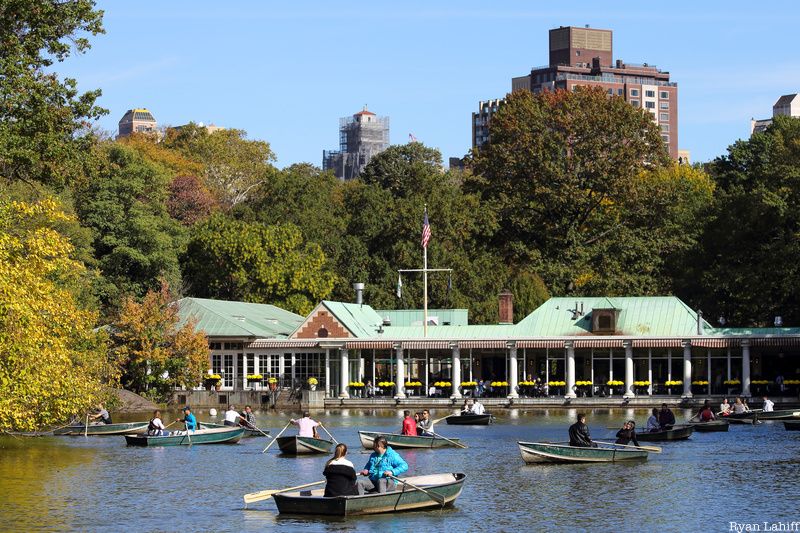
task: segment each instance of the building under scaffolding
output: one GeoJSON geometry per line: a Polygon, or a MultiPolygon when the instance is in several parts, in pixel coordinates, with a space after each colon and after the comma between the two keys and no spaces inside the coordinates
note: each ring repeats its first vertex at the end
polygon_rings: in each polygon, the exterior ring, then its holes
{"type": "Polygon", "coordinates": [[[351,117],[344,117],[340,119],[340,150],[323,150],[323,170],[332,170],[337,177],[343,180],[350,180],[358,177],[373,156],[389,147],[389,117],[380,117],[365,108],[351,117]]]}

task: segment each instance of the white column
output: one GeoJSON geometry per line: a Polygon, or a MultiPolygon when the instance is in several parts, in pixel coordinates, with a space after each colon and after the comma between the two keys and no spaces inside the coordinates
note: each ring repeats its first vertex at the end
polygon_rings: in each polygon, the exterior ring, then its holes
{"type": "Polygon", "coordinates": [[[425,352],[425,368],[424,383],[425,389],[424,394],[427,396],[429,393],[429,387],[430,363],[428,350],[426,347],[425,352]]]}
{"type": "Polygon", "coordinates": [[[692,398],[691,388],[692,374],[691,345],[689,341],[683,341],[683,397],[688,398],[692,398]]]}
{"type": "Polygon", "coordinates": [[[576,398],[577,396],[575,390],[575,359],[574,344],[571,340],[566,343],[566,362],[565,366],[566,376],[566,396],[570,398],[576,398]]]}
{"type": "Polygon", "coordinates": [[[668,362],[667,377],[667,381],[672,381],[672,351],[670,347],[667,352],[668,356],[668,362]]]}
{"type": "Polygon", "coordinates": [[[284,382],[283,376],[284,372],[285,364],[284,354],[282,351],[279,355],[278,370],[278,385],[279,390],[283,386],[284,382]]]}
{"type": "Polygon", "coordinates": [[[750,387],[751,383],[750,369],[750,347],[749,340],[742,340],[742,376],[741,380],[742,384],[742,397],[750,397],[751,395],[750,387]]]}
{"type": "Polygon", "coordinates": [[[340,389],[339,398],[349,398],[348,388],[350,380],[349,377],[349,354],[347,348],[340,348],[340,389]]]}
{"type": "Polygon", "coordinates": [[[296,353],[292,351],[291,356],[290,362],[291,374],[291,388],[294,389],[296,382],[296,353]]]}
{"type": "Polygon", "coordinates": [[[406,397],[405,390],[404,390],[406,378],[405,377],[405,370],[404,353],[402,347],[396,347],[396,356],[397,360],[396,371],[397,376],[396,381],[396,394],[395,398],[399,398],[401,399],[406,397]]]}
{"type": "Polygon", "coordinates": [[[472,348],[470,348],[469,353],[469,381],[473,381],[473,367],[472,352],[472,348]]]}
{"type": "Polygon", "coordinates": [[[363,351],[359,351],[359,374],[357,377],[357,381],[362,381],[365,376],[365,359],[363,355],[363,351]]]}
{"type": "Polygon", "coordinates": [[[633,381],[634,383],[634,377],[633,354],[632,342],[628,341],[624,342],[625,356],[625,391],[622,398],[631,398],[635,397],[633,381]]]}
{"type": "Polygon", "coordinates": [[[331,379],[330,356],[330,350],[326,348],[325,353],[325,397],[329,397],[331,388],[331,379]]]}
{"type": "Polygon", "coordinates": [[[648,379],[647,379],[650,384],[648,387],[648,395],[653,395],[653,383],[652,360],[652,349],[648,347],[648,379]]]}
{"type": "Polygon", "coordinates": [[[508,398],[514,399],[519,397],[517,389],[518,385],[518,369],[517,350],[516,345],[509,346],[509,391],[508,398]]]}
{"type": "MultiPolygon", "coordinates": [[[[254,369],[253,373],[255,374],[259,374],[260,372],[260,356],[258,353],[254,353],[253,356],[253,369],[254,369]]],[[[253,388],[255,389],[260,388],[260,383],[258,382],[253,382],[253,388]]],[[[263,379],[263,374],[262,377],[263,379]]]]}
{"type": "Polygon", "coordinates": [[[451,375],[452,383],[452,391],[451,398],[459,399],[461,398],[461,394],[459,390],[461,382],[460,348],[456,345],[452,347],[452,371],[451,375]]]}

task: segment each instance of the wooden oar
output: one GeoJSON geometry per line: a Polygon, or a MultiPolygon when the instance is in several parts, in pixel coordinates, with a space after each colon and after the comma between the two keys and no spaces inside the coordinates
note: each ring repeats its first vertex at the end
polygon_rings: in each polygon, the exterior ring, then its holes
{"type": "Polygon", "coordinates": [[[192,444],[192,442],[190,432],[188,426],[188,425],[185,421],[184,424],[186,430],[186,434],[188,438],[189,444],[190,447],[192,444]]]}
{"type": "Polygon", "coordinates": [[[800,411],[796,411],[792,413],[792,416],[795,417],[800,417],[800,411]]]}
{"type": "Polygon", "coordinates": [[[389,475],[388,477],[404,484],[412,488],[413,489],[418,490],[424,493],[438,503],[443,507],[445,506],[445,498],[442,496],[428,491],[409,482],[397,477],[393,475],[389,475]]]}
{"type": "Polygon", "coordinates": [[[447,438],[436,433],[431,430],[427,431],[434,436],[434,437],[439,438],[451,443],[456,446],[465,449],[468,447],[458,442],[447,438]]]}
{"type": "Polygon", "coordinates": [[[428,431],[432,432],[433,429],[435,424],[448,418],[450,417],[448,416],[453,416],[453,414],[451,414],[444,417],[439,418],[431,421],[430,427],[428,431]]]}
{"type": "Polygon", "coordinates": [[[643,450],[654,453],[662,453],[662,448],[655,446],[639,446],[618,444],[610,442],[600,441],[593,441],[599,444],[603,444],[622,447],[637,449],[643,450]]]}
{"type": "Polygon", "coordinates": [[[264,453],[270,448],[285,431],[291,424],[290,420],[279,433],[265,448],[262,452],[263,453],[264,453]]]}
{"type": "Polygon", "coordinates": [[[85,437],[88,437],[88,429],[89,421],[89,417],[88,413],[86,417],[85,428],[85,437]]]}
{"type": "Polygon", "coordinates": [[[257,431],[261,433],[263,435],[269,438],[274,438],[269,435],[256,426],[252,424],[245,419],[245,424],[248,429],[252,429],[257,431]]]}
{"type": "Polygon", "coordinates": [[[325,427],[322,423],[319,423],[319,425],[334,442],[338,445],[339,443],[331,433],[325,427]]]}
{"type": "Polygon", "coordinates": [[[271,497],[275,494],[297,490],[326,483],[328,481],[326,480],[316,482],[282,489],[272,490],[266,490],[258,492],[246,494],[243,497],[245,504],[247,504],[265,500],[271,497]]]}

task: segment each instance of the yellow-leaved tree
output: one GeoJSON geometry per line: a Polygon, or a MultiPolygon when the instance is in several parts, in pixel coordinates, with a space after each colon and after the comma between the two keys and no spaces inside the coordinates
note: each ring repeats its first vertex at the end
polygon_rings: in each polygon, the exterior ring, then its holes
{"type": "Polygon", "coordinates": [[[72,416],[85,413],[90,407],[106,399],[117,384],[116,368],[107,358],[106,333],[94,329],[98,315],[93,310],[82,308],[75,296],[86,281],[86,268],[72,257],[73,247],[69,240],[54,229],[68,218],[55,200],[46,199],[35,203],[0,200],[0,431],[30,431],[64,422],[72,416]]]}
{"type": "Polygon", "coordinates": [[[118,320],[114,323],[112,339],[114,344],[112,354],[122,369],[122,382],[125,388],[149,397],[157,401],[166,401],[176,386],[195,386],[200,382],[203,372],[209,367],[210,355],[207,338],[203,332],[195,330],[196,322],[191,319],[182,322],[167,283],[162,280],[160,291],[149,290],[140,303],[132,297],[125,298],[118,320]]]}

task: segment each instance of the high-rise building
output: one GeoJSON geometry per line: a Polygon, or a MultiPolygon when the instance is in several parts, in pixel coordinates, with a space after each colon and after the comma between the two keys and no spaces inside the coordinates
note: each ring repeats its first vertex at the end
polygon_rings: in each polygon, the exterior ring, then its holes
{"type": "Polygon", "coordinates": [[[800,117],[800,94],[789,94],[780,97],[773,106],[773,118],[756,120],[751,118],[751,134],[758,132],[763,132],[768,126],[772,124],[774,117],[781,116],[800,117]]]}
{"type": "Polygon", "coordinates": [[[158,134],[157,123],[151,112],[145,108],[128,110],[120,120],[118,124],[119,131],[117,138],[125,137],[129,136],[133,133],[145,133],[158,134]]]}
{"type": "Polygon", "coordinates": [[[485,101],[480,101],[477,113],[472,112],[472,144],[473,148],[478,148],[489,142],[489,125],[492,115],[496,113],[503,99],[492,99],[485,101]]]}
{"type": "Polygon", "coordinates": [[[323,170],[333,170],[335,175],[342,180],[350,180],[358,177],[373,156],[389,147],[389,117],[380,117],[369,111],[365,105],[363,110],[350,117],[344,117],[340,119],[340,150],[323,150],[323,170]]]}
{"type": "MultiPolygon", "coordinates": [[[[613,34],[611,30],[571,27],[560,27],[549,31],[549,65],[533,68],[528,75],[512,78],[512,91],[529,90],[535,93],[560,89],[572,91],[578,86],[600,87],[610,95],[622,97],[635,107],[643,108],[649,112],[660,129],[662,138],[667,146],[671,157],[678,159],[678,83],[671,82],[669,72],[661,71],[652,65],[627,63],[613,57],[613,34]]],[[[473,132],[478,131],[478,127],[489,128],[485,118],[490,118],[490,114],[479,113],[473,115],[473,132]]],[[[479,147],[488,140],[488,133],[480,138],[473,133],[473,147],[479,147]]]]}

